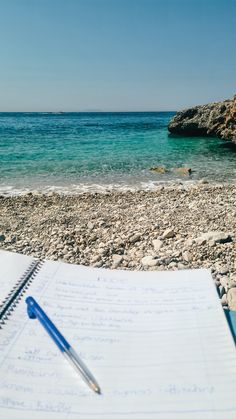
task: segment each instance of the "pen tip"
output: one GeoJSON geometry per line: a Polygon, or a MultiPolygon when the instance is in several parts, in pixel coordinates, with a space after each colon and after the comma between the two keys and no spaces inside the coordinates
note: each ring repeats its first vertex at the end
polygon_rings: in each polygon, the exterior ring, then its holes
{"type": "Polygon", "coordinates": [[[92,388],[94,391],[95,392],[98,394],[101,394],[101,390],[99,386],[94,384],[93,382],[92,387],[92,388]]]}
{"type": "Polygon", "coordinates": [[[95,391],[96,391],[97,394],[101,395],[101,390],[98,386],[95,391]]]}

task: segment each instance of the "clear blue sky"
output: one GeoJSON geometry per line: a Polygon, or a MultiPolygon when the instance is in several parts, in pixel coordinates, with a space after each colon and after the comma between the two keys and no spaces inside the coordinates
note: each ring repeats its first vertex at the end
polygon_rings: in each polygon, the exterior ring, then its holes
{"type": "Polygon", "coordinates": [[[173,110],[196,104],[223,99],[232,96],[236,91],[236,0],[0,0],[0,111],[39,111],[128,110],[173,110]]]}

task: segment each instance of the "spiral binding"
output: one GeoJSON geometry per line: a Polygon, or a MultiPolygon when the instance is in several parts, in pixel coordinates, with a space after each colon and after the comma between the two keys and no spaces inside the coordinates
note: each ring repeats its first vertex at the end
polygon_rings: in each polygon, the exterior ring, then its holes
{"type": "Polygon", "coordinates": [[[40,260],[36,260],[32,262],[18,282],[13,288],[12,290],[5,299],[0,307],[0,329],[2,329],[6,322],[9,318],[25,292],[33,281],[36,275],[40,269],[43,263],[44,262],[40,260]]]}

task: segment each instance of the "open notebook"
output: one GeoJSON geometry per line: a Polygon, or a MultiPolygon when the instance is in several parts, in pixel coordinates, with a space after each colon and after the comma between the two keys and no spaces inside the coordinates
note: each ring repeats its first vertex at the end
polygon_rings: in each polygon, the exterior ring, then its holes
{"type": "Polygon", "coordinates": [[[12,253],[0,252],[0,282],[2,310],[6,307],[6,294],[12,298],[11,288],[18,283],[11,305],[4,313],[4,323],[0,332],[0,417],[6,419],[82,418],[137,419],[157,418],[172,419],[214,418],[236,419],[236,356],[234,343],[222,310],[211,276],[207,270],[190,270],[170,272],[135,272],[98,269],[49,261],[43,262],[32,271],[33,258],[12,253]],[[98,381],[103,395],[93,393],[66,361],[38,321],[28,319],[24,298],[30,295],[34,297],[79,354],[98,381]],[[19,281],[26,281],[19,289],[19,281]]]}

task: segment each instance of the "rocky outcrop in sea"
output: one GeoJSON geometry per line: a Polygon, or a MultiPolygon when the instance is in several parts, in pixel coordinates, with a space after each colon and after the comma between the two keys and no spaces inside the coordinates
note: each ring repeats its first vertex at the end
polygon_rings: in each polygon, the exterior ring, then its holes
{"type": "Polygon", "coordinates": [[[236,95],[234,95],[233,99],[229,99],[221,102],[210,103],[205,105],[200,105],[180,111],[173,117],[168,126],[170,133],[187,136],[203,136],[218,137],[225,140],[228,140],[236,144],[236,95]]]}

